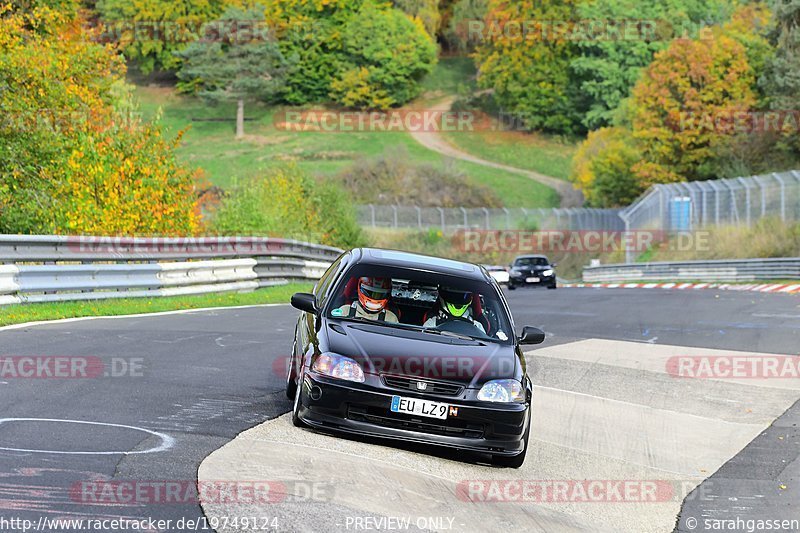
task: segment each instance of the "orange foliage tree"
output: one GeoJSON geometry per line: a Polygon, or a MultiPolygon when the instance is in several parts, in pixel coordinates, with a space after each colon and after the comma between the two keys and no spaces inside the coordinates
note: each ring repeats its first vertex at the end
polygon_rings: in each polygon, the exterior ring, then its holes
{"type": "Polygon", "coordinates": [[[757,23],[763,19],[763,12],[749,7],[735,15],[730,23],[713,29],[708,38],[695,40],[679,39],[657,55],[633,90],[631,110],[633,137],[640,148],[643,160],[633,167],[643,186],[659,183],[719,178],[716,158],[724,152],[740,131],[736,121],[755,108],[758,102],[756,83],[765,50],[765,41],[755,32],[757,23]]]}
{"type": "Polygon", "coordinates": [[[163,139],[159,126],[133,119],[131,100],[123,80],[124,66],[115,50],[94,43],[85,33],[76,15],[43,8],[25,12],[6,5],[0,8],[0,87],[0,107],[4,120],[0,121],[0,233],[72,233],[140,235],[175,235],[196,233],[199,223],[194,188],[195,174],[181,166],[174,157],[175,143],[163,139]]]}

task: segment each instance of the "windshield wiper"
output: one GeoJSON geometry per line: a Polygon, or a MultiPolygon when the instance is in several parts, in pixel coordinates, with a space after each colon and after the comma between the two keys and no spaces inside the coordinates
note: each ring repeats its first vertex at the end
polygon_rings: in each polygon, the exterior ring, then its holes
{"type": "Polygon", "coordinates": [[[464,334],[461,334],[449,331],[429,328],[423,328],[421,331],[424,333],[433,334],[462,340],[471,341],[477,342],[482,345],[486,345],[482,340],[482,339],[464,334]]]}
{"type": "Polygon", "coordinates": [[[410,331],[436,335],[467,341],[473,341],[485,346],[485,344],[482,339],[463,334],[451,332],[428,327],[420,327],[411,325],[389,322],[385,322],[372,320],[362,317],[348,317],[344,318],[334,317],[341,320],[395,328],[410,331]]]}

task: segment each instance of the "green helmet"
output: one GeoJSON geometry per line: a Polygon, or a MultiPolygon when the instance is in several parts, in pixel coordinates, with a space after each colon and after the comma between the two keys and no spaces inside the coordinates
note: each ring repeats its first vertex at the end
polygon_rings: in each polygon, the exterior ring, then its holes
{"type": "Polygon", "coordinates": [[[442,303],[442,307],[445,312],[453,317],[460,318],[464,317],[471,306],[473,300],[473,296],[471,292],[445,289],[440,291],[440,296],[442,303]]]}

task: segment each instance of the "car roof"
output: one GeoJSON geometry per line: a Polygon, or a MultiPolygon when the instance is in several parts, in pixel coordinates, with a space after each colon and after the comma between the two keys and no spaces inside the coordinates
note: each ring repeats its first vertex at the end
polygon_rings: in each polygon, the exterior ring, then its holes
{"type": "Polygon", "coordinates": [[[548,256],[540,255],[523,255],[515,258],[515,261],[521,259],[544,259],[549,261],[550,260],[546,257],[548,256]]]}
{"type": "Polygon", "coordinates": [[[360,248],[352,251],[354,263],[358,264],[384,266],[415,269],[457,276],[478,281],[490,281],[490,277],[484,269],[474,264],[431,256],[400,251],[374,248],[360,248]]]}

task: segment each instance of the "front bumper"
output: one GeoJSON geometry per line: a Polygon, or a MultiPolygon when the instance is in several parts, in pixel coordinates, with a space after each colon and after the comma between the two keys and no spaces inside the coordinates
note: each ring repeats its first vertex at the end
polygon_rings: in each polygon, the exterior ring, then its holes
{"type": "Polygon", "coordinates": [[[415,394],[409,391],[401,391],[332,379],[312,372],[307,372],[303,384],[300,397],[299,416],[303,422],[315,428],[376,437],[409,441],[496,455],[515,456],[524,450],[524,436],[528,422],[529,404],[509,404],[487,407],[485,403],[464,401],[454,398],[415,394]],[[447,421],[390,412],[392,396],[420,398],[448,404],[458,409],[458,416],[448,416],[447,421]],[[310,393],[313,388],[314,394],[315,400],[310,393]]]}
{"type": "Polygon", "coordinates": [[[516,286],[553,286],[557,283],[555,274],[547,277],[535,274],[525,275],[521,275],[511,274],[508,282],[516,286]],[[538,278],[539,281],[532,282],[526,281],[531,278],[538,278]]]}

